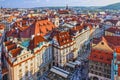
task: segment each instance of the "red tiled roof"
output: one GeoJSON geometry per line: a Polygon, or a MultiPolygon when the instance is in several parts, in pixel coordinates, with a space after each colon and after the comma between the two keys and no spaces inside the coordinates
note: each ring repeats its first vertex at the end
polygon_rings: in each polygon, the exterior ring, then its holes
{"type": "Polygon", "coordinates": [[[87,22],[90,23],[100,23],[101,20],[99,19],[88,19],[87,22]]]}
{"type": "Polygon", "coordinates": [[[16,57],[17,55],[21,53],[22,48],[18,47],[20,48],[18,48],[11,50],[11,53],[12,57],[16,57]]]}
{"type": "Polygon", "coordinates": [[[18,30],[12,29],[6,33],[7,37],[13,36],[11,37],[17,37],[15,38],[19,37],[19,33],[16,31],[18,30]]]}
{"type": "Polygon", "coordinates": [[[93,41],[94,44],[98,44],[102,39],[103,38],[94,38],[93,41]]]}
{"type": "Polygon", "coordinates": [[[60,46],[63,46],[64,45],[72,42],[72,39],[70,38],[72,38],[69,33],[70,32],[61,32],[57,34],[56,37],[58,42],[60,46]]]}
{"type": "Polygon", "coordinates": [[[9,51],[17,47],[17,45],[15,43],[7,46],[7,50],[9,51]]]}
{"type": "Polygon", "coordinates": [[[90,29],[91,31],[93,27],[92,24],[85,23],[87,24],[84,24],[90,28],[90,29]]]}
{"type": "Polygon", "coordinates": [[[68,14],[69,12],[69,10],[59,10],[58,13],[61,14],[68,14]]]}
{"type": "MultiPolygon", "coordinates": [[[[116,49],[117,57],[117,61],[120,61],[120,47],[117,47],[116,49]]],[[[118,75],[120,76],[120,65],[119,63],[118,75]]]]}
{"type": "Polygon", "coordinates": [[[108,52],[100,50],[99,50],[93,49],[95,50],[92,50],[90,54],[89,59],[90,60],[98,62],[106,63],[107,64],[111,64],[111,60],[113,59],[113,55],[112,52],[108,52]]]}
{"type": "Polygon", "coordinates": [[[6,41],[5,44],[5,46],[7,46],[13,43],[11,42],[13,41],[6,41]]]}
{"type": "MultiPolygon", "coordinates": [[[[35,20],[32,22],[33,23],[28,26],[28,25],[26,25],[26,21],[24,20],[20,21],[23,23],[19,23],[21,22],[19,21],[15,23],[14,24],[13,28],[9,31],[6,33],[7,37],[11,37],[10,36],[17,38],[21,37],[24,38],[29,38],[33,35],[37,35],[38,33],[42,36],[44,36],[54,29],[55,27],[52,22],[51,22],[47,20],[36,20],[35,22],[35,20]],[[27,35],[24,35],[25,34],[27,35]]],[[[29,22],[32,23],[30,21],[28,22],[27,23],[29,24],[29,22]]]]}
{"type": "Polygon", "coordinates": [[[110,22],[113,24],[117,24],[118,20],[106,20],[105,22],[109,21],[110,22]]]}
{"type": "Polygon", "coordinates": [[[0,24],[0,30],[3,30],[5,28],[3,24],[0,24]]]}
{"type": "Polygon", "coordinates": [[[120,46],[120,36],[105,36],[105,38],[109,44],[112,44],[110,45],[114,47],[114,49],[119,46],[120,46]]]}
{"type": "Polygon", "coordinates": [[[78,25],[72,28],[71,31],[75,32],[73,31],[77,32],[77,31],[81,32],[83,28],[84,30],[85,26],[86,28],[87,26],[83,24],[84,25],[78,25]]]}
{"type": "MultiPolygon", "coordinates": [[[[120,36],[104,36],[104,38],[108,44],[112,49],[116,49],[116,47],[120,46],[120,36]]],[[[94,38],[93,43],[97,44],[102,40],[102,36],[101,38],[94,38]]]]}
{"type": "Polygon", "coordinates": [[[17,23],[17,28],[22,31],[26,30],[29,26],[26,25],[26,21],[22,21],[22,25],[19,24],[21,23],[17,23]]]}
{"type": "Polygon", "coordinates": [[[6,32],[6,36],[8,37],[13,35],[11,34],[16,31],[14,29],[10,29],[12,30],[6,32]]]}
{"type": "Polygon", "coordinates": [[[48,40],[44,39],[40,34],[39,36],[35,36],[33,39],[33,40],[30,41],[29,49],[30,48],[32,50],[38,46],[40,42],[44,42],[48,40]]]}
{"type": "Polygon", "coordinates": [[[120,32],[120,28],[116,27],[112,27],[106,30],[106,31],[114,33],[119,32],[120,32]]]}
{"type": "Polygon", "coordinates": [[[44,36],[48,33],[55,28],[55,25],[51,22],[47,20],[40,20],[35,22],[35,26],[34,35],[37,35],[39,32],[41,36],[44,36]]]}
{"type": "Polygon", "coordinates": [[[120,53],[120,47],[116,47],[116,52],[119,53],[120,53]]]}

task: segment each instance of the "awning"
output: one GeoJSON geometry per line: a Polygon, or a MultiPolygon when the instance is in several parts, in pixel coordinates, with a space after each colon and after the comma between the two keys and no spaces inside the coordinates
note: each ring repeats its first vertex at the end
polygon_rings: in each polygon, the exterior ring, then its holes
{"type": "Polygon", "coordinates": [[[79,61],[74,61],[79,65],[81,65],[81,62],[79,61]]]}
{"type": "Polygon", "coordinates": [[[55,73],[65,78],[67,78],[69,74],[70,73],[66,71],[57,67],[58,68],[52,67],[50,70],[50,71],[55,73]]]}
{"type": "Polygon", "coordinates": [[[75,65],[68,63],[66,63],[66,65],[72,68],[75,68],[75,65]]]}
{"type": "Polygon", "coordinates": [[[69,61],[70,64],[77,65],[77,63],[75,62],[69,61]]]}

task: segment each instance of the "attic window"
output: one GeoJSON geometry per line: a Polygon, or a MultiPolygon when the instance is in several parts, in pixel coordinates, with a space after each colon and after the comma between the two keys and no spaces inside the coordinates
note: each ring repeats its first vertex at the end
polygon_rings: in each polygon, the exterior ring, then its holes
{"type": "Polygon", "coordinates": [[[104,42],[101,42],[101,45],[104,45],[104,42]]]}

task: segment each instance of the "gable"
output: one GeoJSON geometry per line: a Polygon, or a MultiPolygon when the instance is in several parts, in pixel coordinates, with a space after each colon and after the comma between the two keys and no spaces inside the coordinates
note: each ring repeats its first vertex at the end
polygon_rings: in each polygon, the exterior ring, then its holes
{"type": "Polygon", "coordinates": [[[107,42],[103,37],[102,40],[97,44],[93,46],[93,49],[95,49],[107,51],[113,52],[114,51],[108,44],[107,42]]]}

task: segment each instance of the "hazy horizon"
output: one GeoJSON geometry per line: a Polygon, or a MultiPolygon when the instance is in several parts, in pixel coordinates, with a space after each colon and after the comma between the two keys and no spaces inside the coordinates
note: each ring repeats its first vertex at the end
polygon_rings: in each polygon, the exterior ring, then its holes
{"type": "Polygon", "coordinates": [[[15,1],[11,0],[0,0],[0,6],[2,6],[6,8],[27,8],[42,7],[62,7],[66,5],[67,4],[70,6],[80,6],[84,7],[95,6],[104,6],[120,2],[120,0],[98,0],[100,1],[94,0],[13,0],[15,1]]]}

